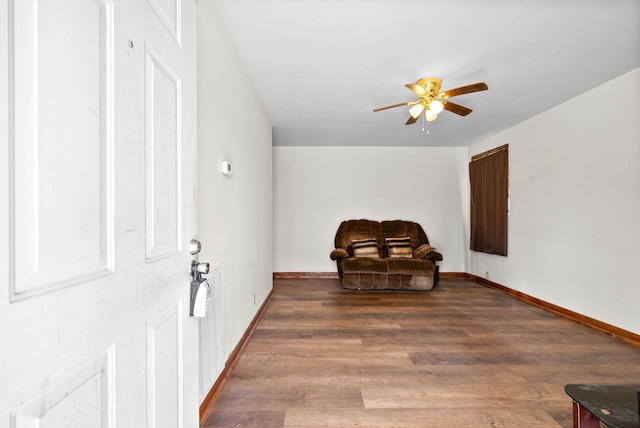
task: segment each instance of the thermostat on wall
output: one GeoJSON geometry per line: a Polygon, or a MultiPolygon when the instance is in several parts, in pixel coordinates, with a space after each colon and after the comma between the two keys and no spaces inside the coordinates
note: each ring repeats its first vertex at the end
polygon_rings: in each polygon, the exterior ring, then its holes
{"type": "Polygon", "coordinates": [[[226,175],[232,175],[233,169],[232,164],[227,161],[223,161],[221,165],[221,172],[226,175]]]}

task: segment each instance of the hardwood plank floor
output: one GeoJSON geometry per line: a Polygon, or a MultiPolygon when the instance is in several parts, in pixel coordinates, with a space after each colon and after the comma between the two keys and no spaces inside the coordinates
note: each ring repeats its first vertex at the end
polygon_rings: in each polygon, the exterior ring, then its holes
{"type": "Polygon", "coordinates": [[[563,392],[566,383],[640,383],[640,348],[522,302],[503,293],[463,279],[443,279],[433,290],[425,292],[355,291],[343,290],[337,279],[275,279],[274,296],[220,394],[204,427],[572,427],[571,399],[563,392]]]}

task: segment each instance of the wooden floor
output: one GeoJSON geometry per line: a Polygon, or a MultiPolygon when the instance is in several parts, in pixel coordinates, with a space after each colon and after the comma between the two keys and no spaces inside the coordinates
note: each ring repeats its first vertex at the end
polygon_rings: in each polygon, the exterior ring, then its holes
{"type": "Polygon", "coordinates": [[[375,292],[343,290],[336,279],[279,279],[274,281],[274,296],[214,406],[204,427],[547,427],[572,427],[571,399],[563,392],[566,383],[640,383],[640,348],[524,303],[501,292],[461,279],[444,279],[430,292],[375,292]]]}

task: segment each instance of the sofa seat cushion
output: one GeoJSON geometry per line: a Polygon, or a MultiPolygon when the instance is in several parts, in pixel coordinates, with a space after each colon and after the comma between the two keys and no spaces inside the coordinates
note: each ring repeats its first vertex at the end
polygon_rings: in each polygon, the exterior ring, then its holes
{"type": "Polygon", "coordinates": [[[389,275],[399,274],[406,275],[424,275],[433,276],[436,268],[430,260],[405,258],[393,258],[391,259],[387,259],[388,271],[389,275]]]}
{"type": "Polygon", "coordinates": [[[349,257],[343,260],[342,265],[343,271],[355,273],[371,273],[388,274],[387,259],[375,258],[349,257]]]}

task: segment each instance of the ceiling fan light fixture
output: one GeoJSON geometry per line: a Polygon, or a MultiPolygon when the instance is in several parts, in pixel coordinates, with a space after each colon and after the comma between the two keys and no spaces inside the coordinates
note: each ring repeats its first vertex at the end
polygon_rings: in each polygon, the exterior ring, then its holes
{"type": "Polygon", "coordinates": [[[409,101],[375,109],[372,111],[376,112],[402,106],[410,106],[409,112],[410,116],[404,125],[410,125],[415,123],[424,111],[424,120],[430,122],[436,120],[438,114],[445,109],[450,112],[462,116],[466,116],[474,110],[449,101],[450,98],[466,94],[487,90],[488,86],[485,82],[480,82],[440,92],[442,82],[439,78],[431,77],[429,78],[421,78],[414,84],[406,84],[404,85],[416,95],[418,99],[414,101],[409,101]]]}
{"type": "Polygon", "coordinates": [[[415,119],[420,116],[420,115],[424,109],[423,105],[420,103],[411,107],[409,110],[410,115],[415,119]]]}
{"type": "Polygon", "coordinates": [[[430,102],[429,106],[429,110],[435,114],[439,114],[444,108],[444,107],[443,103],[438,100],[434,100],[430,102]]]}

